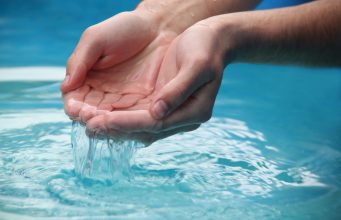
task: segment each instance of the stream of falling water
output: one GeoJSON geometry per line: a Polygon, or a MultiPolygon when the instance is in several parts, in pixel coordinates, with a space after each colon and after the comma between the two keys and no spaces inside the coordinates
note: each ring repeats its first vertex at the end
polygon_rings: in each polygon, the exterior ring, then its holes
{"type": "Polygon", "coordinates": [[[116,182],[122,180],[129,180],[132,178],[131,165],[136,148],[143,147],[143,144],[139,142],[131,140],[116,140],[109,138],[100,139],[88,137],[85,132],[85,126],[75,121],[72,124],[71,140],[75,164],[75,168],[76,174],[83,178],[88,178],[103,181],[116,182]]]}

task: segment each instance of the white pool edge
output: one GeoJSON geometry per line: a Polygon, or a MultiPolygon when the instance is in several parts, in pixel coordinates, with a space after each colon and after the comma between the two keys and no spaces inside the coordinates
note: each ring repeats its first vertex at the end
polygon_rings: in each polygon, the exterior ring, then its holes
{"type": "Polygon", "coordinates": [[[59,66],[29,66],[27,67],[1,67],[0,70],[0,82],[7,81],[62,81],[65,75],[65,67],[59,66]]]}

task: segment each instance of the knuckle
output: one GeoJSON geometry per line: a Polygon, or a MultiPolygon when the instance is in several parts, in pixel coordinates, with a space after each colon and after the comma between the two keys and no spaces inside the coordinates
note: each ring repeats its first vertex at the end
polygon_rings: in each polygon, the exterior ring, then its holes
{"type": "Polygon", "coordinates": [[[84,30],[84,31],[82,35],[82,37],[88,37],[92,35],[93,35],[93,34],[96,30],[96,25],[92,25],[88,27],[84,30]]]}
{"type": "Polygon", "coordinates": [[[126,16],[131,17],[133,14],[135,14],[129,11],[124,11],[119,13],[115,16],[118,17],[128,17],[126,16]]]}
{"type": "Polygon", "coordinates": [[[101,25],[97,24],[95,25],[89,26],[89,27],[85,29],[85,30],[82,34],[80,41],[81,43],[82,41],[82,45],[91,46],[101,44],[103,40],[101,37],[102,33],[101,25]]]}

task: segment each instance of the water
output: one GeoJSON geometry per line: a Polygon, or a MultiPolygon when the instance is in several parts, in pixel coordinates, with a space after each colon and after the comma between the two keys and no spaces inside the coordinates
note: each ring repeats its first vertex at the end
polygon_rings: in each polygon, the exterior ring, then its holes
{"type": "Polygon", "coordinates": [[[110,138],[103,138],[99,139],[95,137],[90,138],[86,135],[85,126],[78,122],[74,121],[72,124],[71,139],[75,165],[75,172],[82,178],[89,178],[104,182],[117,183],[115,182],[129,180],[132,178],[131,171],[131,160],[137,148],[144,147],[144,144],[129,140],[124,141],[122,140],[117,140],[110,138]]]}
{"type": "Polygon", "coordinates": [[[82,219],[197,219],[340,219],[341,185],[340,111],[341,78],[339,69],[317,70],[299,68],[249,65],[231,65],[227,71],[214,110],[214,117],[195,131],[178,135],[159,141],[147,148],[142,148],[137,143],[121,147],[113,142],[100,141],[95,144],[87,139],[81,126],[74,123],[73,133],[78,133],[78,149],[71,147],[72,122],[64,115],[57,81],[16,81],[0,82],[0,219],[29,219],[33,218],[82,219]],[[109,160],[110,147],[116,148],[114,160],[109,160]],[[91,163],[74,160],[74,156],[78,158],[92,158],[91,163]],[[95,147],[92,156],[88,155],[91,142],[95,147]],[[115,161],[132,165],[120,167],[115,161]]]}
{"type": "MultiPolygon", "coordinates": [[[[85,28],[118,12],[132,9],[140,1],[110,1],[106,0],[90,1],[79,0],[69,1],[4,1],[0,1],[0,115],[0,219],[196,219],[257,219],[268,220],[315,219],[332,220],[341,218],[341,69],[309,69],[293,67],[279,67],[268,65],[231,65],[227,67],[214,110],[213,118],[195,131],[178,135],[159,141],[147,148],[142,148],[138,143],[130,142],[121,143],[89,140],[84,136],[83,128],[75,125],[72,131],[72,122],[64,115],[59,90],[60,77],[54,77],[55,73],[64,72],[58,68],[37,68],[33,66],[63,66],[85,28]],[[78,139],[74,139],[72,149],[71,131],[78,133],[78,139]],[[23,68],[2,68],[10,66],[23,68]],[[16,79],[17,74],[24,81],[16,79]]],[[[277,5],[290,4],[290,1],[276,1],[277,5]]],[[[273,1],[267,1],[260,7],[268,7],[273,1]]]]}

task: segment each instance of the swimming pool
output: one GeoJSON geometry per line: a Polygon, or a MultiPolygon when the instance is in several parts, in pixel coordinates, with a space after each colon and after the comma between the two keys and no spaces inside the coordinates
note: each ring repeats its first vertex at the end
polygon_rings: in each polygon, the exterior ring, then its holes
{"type": "Polygon", "coordinates": [[[12,71],[19,74],[10,74],[13,78],[3,79],[0,83],[1,96],[0,101],[0,219],[39,217],[72,217],[83,219],[120,219],[124,217],[135,219],[194,219],[219,219],[223,216],[227,219],[337,219],[340,215],[340,159],[340,92],[341,78],[339,69],[323,70],[302,69],[295,67],[279,67],[243,64],[230,66],[226,71],[222,89],[219,94],[212,119],[198,130],[190,133],[180,134],[158,142],[149,147],[137,150],[132,165],[133,178],[129,181],[108,184],[78,177],[75,173],[70,139],[71,121],[64,115],[56,78],[63,74],[63,69],[39,69],[43,72],[50,72],[49,78],[32,81],[18,79],[21,71],[29,72],[29,69],[2,69],[1,74],[12,71]]]}
{"type": "MultiPolygon", "coordinates": [[[[64,114],[58,86],[64,73],[63,63],[81,29],[71,30],[74,26],[70,25],[58,33],[43,22],[51,21],[51,13],[45,12],[50,19],[40,21],[46,25],[30,28],[47,30],[48,34],[34,40],[35,34],[27,29],[21,29],[32,34],[27,44],[13,32],[19,25],[26,26],[30,21],[20,25],[20,19],[16,20],[17,15],[0,20],[6,31],[1,33],[1,50],[7,52],[0,55],[0,161],[0,219],[195,219],[340,219],[341,197],[341,69],[316,69],[262,65],[235,64],[227,67],[211,120],[196,131],[177,135],[157,142],[150,147],[137,149],[131,164],[131,178],[111,183],[80,177],[76,174],[71,143],[71,122],[64,114]],[[58,38],[67,39],[69,33],[73,40],[50,46],[49,42],[58,38]],[[16,54],[23,54],[17,60],[16,54]],[[17,51],[12,50],[21,44],[17,51]],[[42,64],[46,67],[36,67],[42,64]]],[[[40,1],[33,1],[32,8],[43,7],[48,11],[59,9],[48,4],[58,4],[62,10],[62,3],[46,3],[39,6],[40,1]]],[[[130,4],[122,4],[117,10],[129,9],[130,4]]],[[[102,14],[95,14],[100,21],[110,9],[102,14]]],[[[71,21],[71,17],[63,17],[61,23],[71,21]]],[[[65,11],[73,11],[70,5],[65,11]]],[[[94,3],[87,2],[89,8],[94,3]]],[[[34,14],[35,19],[40,17],[34,14]]]]}

